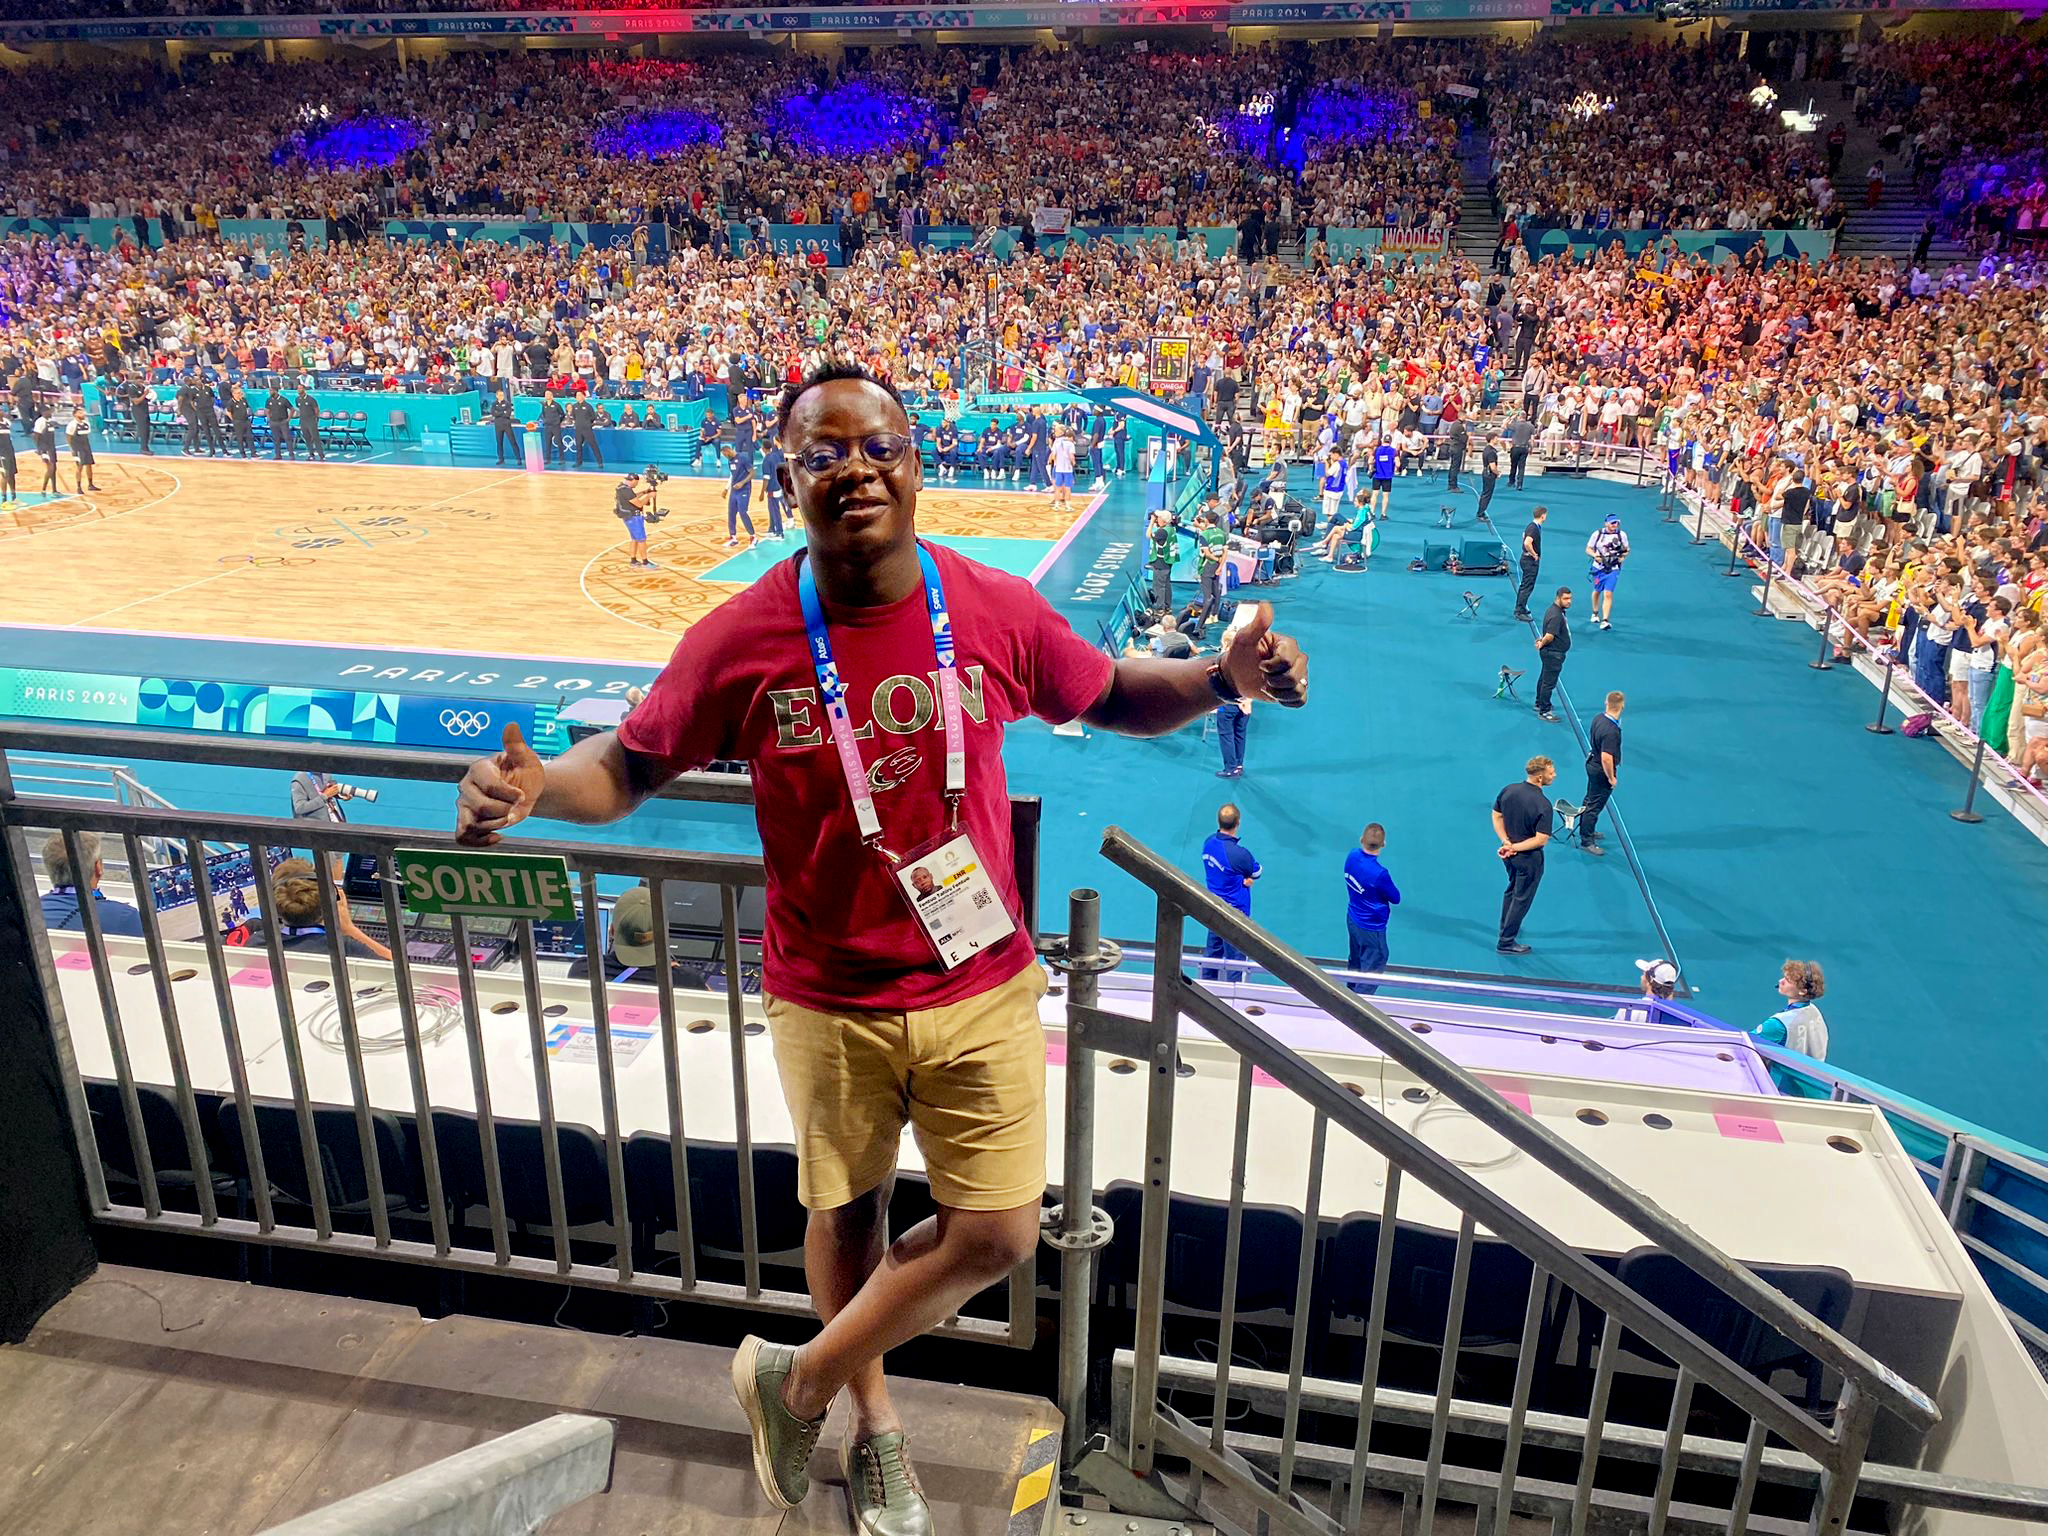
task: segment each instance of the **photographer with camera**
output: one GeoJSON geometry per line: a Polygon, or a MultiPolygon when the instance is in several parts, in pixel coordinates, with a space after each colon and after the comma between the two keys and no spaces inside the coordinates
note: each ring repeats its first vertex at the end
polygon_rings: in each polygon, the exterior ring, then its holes
{"type": "Polygon", "coordinates": [[[615,489],[614,514],[623,521],[630,544],[629,563],[632,567],[651,570],[659,567],[647,557],[647,536],[646,525],[655,502],[658,471],[650,468],[645,476],[624,475],[615,489]]]}
{"type": "MultiPolygon", "coordinates": [[[[317,820],[344,824],[347,819],[342,806],[343,801],[360,798],[374,805],[377,798],[376,791],[331,779],[326,773],[317,770],[297,772],[292,778],[290,788],[292,814],[295,819],[317,820]]],[[[343,856],[336,854],[334,864],[337,880],[343,856]]]]}
{"type": "Polygon", "coordinates": [[[1602,630],[1612,630],[1611,616],[1615,589],[1622,566],[1630,552],[1629,541],[1617,515],[1609,514],[1588,540],[1586,551],[1590,564],[1589,574],[1593,592],[1591,611],[1594,623],[1602,630]]]}

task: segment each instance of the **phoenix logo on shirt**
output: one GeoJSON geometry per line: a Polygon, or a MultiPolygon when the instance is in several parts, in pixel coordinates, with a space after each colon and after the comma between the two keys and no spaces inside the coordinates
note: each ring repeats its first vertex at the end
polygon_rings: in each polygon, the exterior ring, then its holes
{"type": "Polygon", "coordinates": [[[915,748],[904,748],[885,756],[870,766],[867,777],[871,789],[878,793],[894,788],[908,781],[916,772],[922,761],[921,753],[915,748]]]}

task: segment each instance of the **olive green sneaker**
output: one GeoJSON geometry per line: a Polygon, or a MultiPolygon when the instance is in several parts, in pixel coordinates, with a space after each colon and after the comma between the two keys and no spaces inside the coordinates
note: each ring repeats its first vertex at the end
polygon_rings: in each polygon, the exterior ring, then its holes
{"type": "Polygon", "coordinates": [[[899,1431],[880,1434],[854,1442],[850,1434],[841,1454],[854,1523],[863,1536],[934,1536],[932,1517],[905,1451],[905,1435],[899,1431]]]}
{"type": "Polygon", "coordinates": [[[795,1417],[784,1405],[781,1390],[794,1362],[795,1349],[747,1336],[738,1348],[731,1371],[735,1394],[750,1425],[754,1468],[765,1495],[778,1507],[789,1510],[802,1501],[809,1489],[808,1463],[825,1422],[825,1414],[810,1422],[795,1417]]]}

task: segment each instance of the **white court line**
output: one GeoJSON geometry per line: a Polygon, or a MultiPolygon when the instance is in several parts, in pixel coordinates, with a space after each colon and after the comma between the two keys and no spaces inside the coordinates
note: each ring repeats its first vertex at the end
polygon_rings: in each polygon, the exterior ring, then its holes
{"type": "Polygon", "coordinates": [[[1070,525],[1068,529],[1041,560],[1026,579],[1034,586],[1047,574],[1058,559],[1072,544],[1084,528],[1108,500],[1107,489],[1095,494],[1093,499],[1070,525]]]}
{"type": "MultiPolygon", "coordinates": [[[[32,536],[46,538],[78,530],[103,528],[105,524],[154,507],[177,495],[183,488],[181,479],[170,469],[160,469],[172,481],[172,489],[152,499],[121,511],[110,513],[93,520],[67,523],[50,529],[31,530],[32,536]]],[[[102,464],[119,465],[119,459],[100,460],[102,464]]],[[[59,500],[84,499],[74,493],[59,500]]],[[[97,503],[87,502],[97,510],[97,503]]],[[[53,502],[41,504],[45,506],[58,504],[53,502]]],[[[162,468],[151,464],[152,469],[162,468]]],[[[103,489],[99,494],[107,494],[103,489]]]]}
{"type": "Polygon", "coordinates": [[[216,571],[206,576],[167,591],[148,594],[112,608],[88,616],[79,623],[85,624],[142,604],[153,602],[188,591],[229,574],[235,570],[248,568],[231,566],[216,571]]]}
{"type": "MultiPolygon", "coordinates": [[[[240,570],[247,570],[247,566],[229,566],[196,580],[168,590],[142,596],[112,608],[86,616],[71,627],[83,627],[130,608],[157,601],[186,592],[240,570]]],[[[481,493],[520,475],[511,475],[494,480],[483,486],[465,489],[437,501],[425,504],[420,510],[431,509],[468,495],[481,493]]],[[[221,639],[236,638],[247,641],[256,637],[212,637],[221,639]]]]}
{"type": "Polygon", "coordinates": [[[597,563],[618,550],[630,546],[630,540],[621,540],[600,550],[589,559],[579,574],[578,582],[580,590],[588,603],[609,617],[658,635],[670,641],[679,640],[678,634],[626,616],[608,608],[590,593],[586,582],[591,570],[597,563]]]}

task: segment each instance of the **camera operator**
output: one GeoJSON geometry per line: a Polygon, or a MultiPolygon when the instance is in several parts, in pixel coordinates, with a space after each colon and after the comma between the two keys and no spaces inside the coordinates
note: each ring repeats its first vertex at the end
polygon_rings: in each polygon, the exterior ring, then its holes
{"type": "Polygon", "coordinates": [[[626,473],[615,488],[614,514],[623,521],[629,541],[629,565],[636,568],[652,570],[660,568],[647,557],[647,513],[656,500],[656,482],[651,469],[646,477],[626,473]]]}
{"type": "MultiPolygon", "coordinates": [[[[343,823],[347,821],[342,802],[359,796],[374,803],[376,793],[331,779],[326,773],[315,770],[295,773],[290,784],[292,815],[296,819],[343,823]]],[[[335,854],[334,865],[337,880],[343,860],[341,855],[335,854]]]]}
{"type": "Polygon", "coordinates": [[[1179,555],[1180,532],[1169,508],[1162,506],[1151,511],[1147,529],[1148,563],[1151,576],[1153,606],[1161,612],[1169,612],[1173,605],[1171,574],[1179,555]]]}

